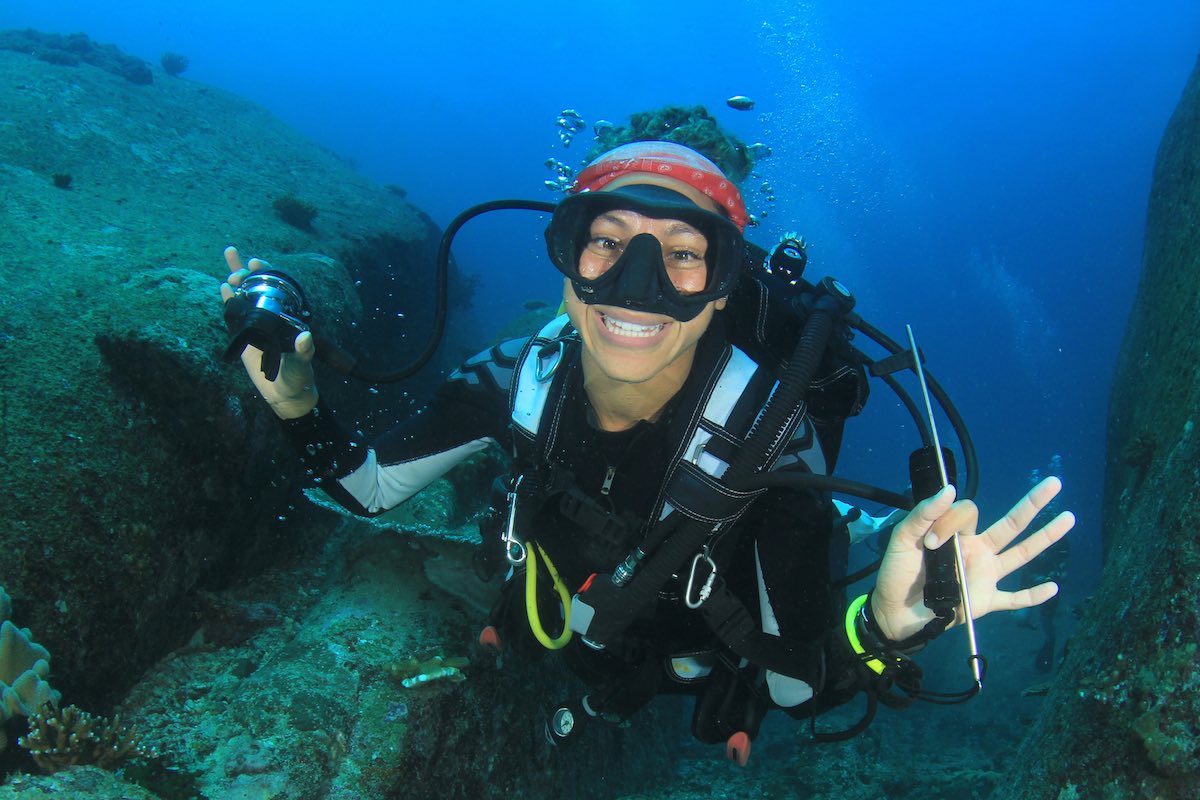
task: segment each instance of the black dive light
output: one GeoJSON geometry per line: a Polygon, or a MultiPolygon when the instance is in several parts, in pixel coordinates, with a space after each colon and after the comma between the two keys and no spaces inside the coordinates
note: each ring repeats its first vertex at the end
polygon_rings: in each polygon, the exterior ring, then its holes
{"type": "MultiPolygon", "coordinates": [[[[956,569],[954,547],[948,546],[935,549],[924,549],[926,576],[924,591],[924,604],[938,616],[952,622],[960,602],[960,585],[956,569]]],[[[931,445],[914,450],[909,459],[910,476],[914,501],[919,502],[937,494],[944,486],[935,448],[931,445]]],[[[955,463],[952,451],[942,446],[941,452],[948,483],[957,487],[955,463]]]]}
{"type": "Polygon", "coordinates": [[[253,346],[261,351],[260,369],[268,380],[275,380],[279,372],[282,354],[293,352],[295,339],[300,333],[310,330],[311,315],[303,292],[298,283],[284,272],[273,269],[264,269],[251,274],[239,285],[224,307],[224,321],[233,338],[222,356],[226,362],[239,358],[247,346],[253,346]]]}

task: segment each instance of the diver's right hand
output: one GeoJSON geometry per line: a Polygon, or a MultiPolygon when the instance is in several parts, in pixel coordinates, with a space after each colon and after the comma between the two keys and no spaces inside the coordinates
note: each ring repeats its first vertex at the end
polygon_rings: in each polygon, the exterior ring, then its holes
{"type": "MultiPolygon", "coordinates": [[[[297,335],[294,343],[295,353],[282,353],[279,373],[275,380],[268,380],[261,368],[262,350],[248,345],[241,354],[242,362],[256,388],[268,403],[276,415],[283,419],[291,419],[308,415],[316,405],[318,397],[312,363],[315,352],[315,345],[311,332],[305,331],[297,335]]],[[[230,273],[220,290],[223,303],[234,296],[235,289],[253,272],[270,267],[269,263],[253,257],[244,266],[236,247],[230,246],[223,251],[230,273]]]]}

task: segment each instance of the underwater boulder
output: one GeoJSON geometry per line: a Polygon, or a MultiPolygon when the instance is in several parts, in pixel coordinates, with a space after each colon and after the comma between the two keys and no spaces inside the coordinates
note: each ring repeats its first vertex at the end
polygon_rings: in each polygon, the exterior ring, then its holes
{"type": "MultiPolygon", "coordinates": [[[[238,366],[219,360],[227,340],[217,288],[227,272],[220,252],[229,243],[299,275],[326,335],[355,350],[364,313],[360,291],[338,257],[357,242],[385,230],[419,253],[435,248],[440,233],[423,212],[355,172],[348,163],[247,101],[193,81],[164,81],[140,86],[85,61],[67,70],[18,49],[0,49],[0,100],[11,122],[0,142],[7,205],[0,240],[7,289],[0,303],[0,442],[0,583],[21,600],[22,618],[54,656],[51,683],[69,701],[103,714],[153,661],[188,639],[194,629],[195,597],[319,544],[335,517],[302,499],[299,467],[274,418],[238,366]],[[283,193],[320,198],[321,225],[303,232],[277,219],[270,201],[283,193]],[[55,174],[71,174],[70,192],[55,187],[55,174]]],[[[379,399],[318,366],[322,392],[356,426],[359,411],[379,399]]],[[[431,264],[394,265],[396,269],[429,270],[431,264]]]]}

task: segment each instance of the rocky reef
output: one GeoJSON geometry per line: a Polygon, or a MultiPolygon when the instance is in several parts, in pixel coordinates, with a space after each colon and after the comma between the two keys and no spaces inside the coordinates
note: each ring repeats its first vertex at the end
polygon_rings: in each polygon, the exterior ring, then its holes
{"type": "Polygon", "coordinates": [[[1067,800],[1075,798],[1190,800],[1200,796],[1200,672],[1197,660],[1200,618],[1200,436],[1194,429],[1200,413],[1200,232],[1195,213],[1200,206],[1200,66],[1196,67],[1167,128],[1158,153],[1150,201],[1141,280],[1120,357],[1109,410],[1104,518],[1105,564],[1101,583],[1092,597],[1059,678],[1047,697],[1045,710],[1024,743],[1017,764],[995,795],[996,800],[1067,800]]]}
{"type": "Polygon", "coordinates": [[[76,33],[67,35],[47,33],[27,29],[0,31],[0,49],[24,53],[46,63],[73,67],[84,63],[98,68],[136,84],[149,84],[153,82],[153,72],[143,60],[125,53],[114,45],[94,42],[86,34],[76,33]]]}

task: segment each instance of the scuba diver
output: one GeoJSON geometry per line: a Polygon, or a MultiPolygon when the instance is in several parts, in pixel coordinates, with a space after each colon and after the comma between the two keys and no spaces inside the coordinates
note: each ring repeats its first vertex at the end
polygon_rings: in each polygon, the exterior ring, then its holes
{"type": "MultiPolygon", "coordinates": [[[[811,718],[862,693],[888,702],[894,685],[919,694],[919,673],[909,656],[944,629],[990,613],[1037,606],[1058,590],[1049,581],[1008,593],[996,585],[1063,537],[1074,523],[1068,512],[1009,547],[1062,487],[1056,478],[1040,482],[999,521],[979,533],[977,507],[959,499],[952,481],[918,497],[891,531],[872,591],[847,603],[830,565],[845,562],[846,529],[857,520],[877,533],[885,518],[862,520],[819,483],[834,473],[845,422],[864,406],[867,376],[843,324],[853,298],[830,278],[800,294],[798,276],[750,269],[744,231],[750,218],[739,190],[711,160],[679,143],[641,141],[620,146],[591,161],[554,209],[545,233],[549,256],[562,275],[564,312],[531,336],[495,345],[452,372],[425,411],[370,442],[347,431],[320,399],[311,363],[321,344],[306,327],[285,329],[283,346],[270,353],[261,338],[238,336],[232,348],[294,443],[306,470],[332,498],[357,515],[376,516],[403,502],[472,454],[497,445],[514,456],[483,530],[480,570],[507,576],[480,643],[523,653],[559,651],[587,689],[547,710],[547,738],[564,746],[591,720],[624,721],[661,692],[695,695],[693,734],[704,743],[725,743],[727,756],[744,765],[764,714],[774,708],[800,719],[811,718]],[[934,611],[922,601],[927,555],[955,540],[970,610],[934,611]]],[[[230,275],[220,290],[227,309],[271,265],[225,250],[230,275]]],[[[803,241],[792,238],[781,253],[803,258],[803,241]]]]}
{"type": "MultiPolygon", "coordinates": [[[[1046,550],[1042,557],[1024,567],[1021,572],[1021,581],[1038,583],[1051,581],[1060,586],[1067,575],[1070,557],[1069,541],[1064,537],[1046,550]]],[[[1057,638],[1055,618],[1061,595],[1057,594],[1037,607],[1037,616],[1043,636],[1042,644],[1034,658],[1034,668],[1040,672],[1051,672],[1056,660],[1057,638]]],[[[1040,511],[1032,524],[1045,523],[1059,513],[1059,498],[1055,498],[1040,511]]],[[[1061,481],[1063,476],[1062,457],[1056,454],[1051,457],[1044,473],[1061,481]]],[[[1042,472],[1035,468],[1029,473],[1028,482],[1032,488],[1043,480],[1042,472]]],[[[1030,620],[1029,627],[1035,627],[1030,620]]],[[[1023,613],[1031,614],[1031,610],[1023,613]]]]}

